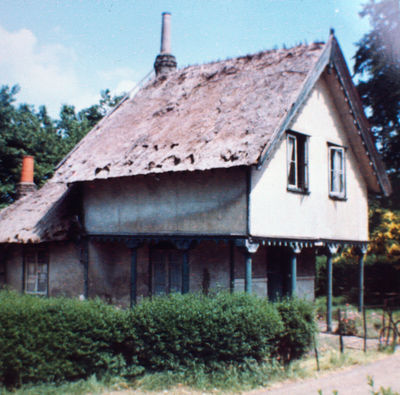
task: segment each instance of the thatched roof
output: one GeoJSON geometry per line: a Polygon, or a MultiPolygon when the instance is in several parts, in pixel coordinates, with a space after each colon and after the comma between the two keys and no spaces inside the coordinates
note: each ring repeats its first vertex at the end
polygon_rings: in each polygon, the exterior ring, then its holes
{"type": "Polygon", "coordinates": [[[0,211],[0,243],[35,243],[50,240],[61,240],[66,238],[70,225],[70,221],[66,216],[64,207],[65,197],[68,192],[68,186],[64,183],[48,182],[40,189],[25,197],[20,199],[11,205],[0,211]]]}
{"type": "Polygon", "coordinates": [[[102,120],[67,156],[59,166],[53,178],[43,188],[0,212],[0,242],[35,242],[67,238],[70,223],[64,202],[68,189],[66,185],[75,182],[164,172],[201,170],[239,166],[262,165],[272,154],[280,139],[324,71],[335,68],[335,81],[331,83],[340,87],[337,97],[338,102],[348,103],[349,110],[344,115],[349,126],[350,140],[367,182],[372,191],[389,194],[391,189],[388,179],[373,142],[360,100],[353,84],[342,54],[332,34],[326,44],[317,43],[263,52],[253,55],[202,65],[192,66],[152,79],[134,97],[125,99],[117,109],[102,120]]]}
{"type": "Polygon", "coordinates": [[[56,176],[57,181],[70,182],[162,172],[200,170],[255,164],[295,101],[306,79],[322,52],[324,45],[318,44],[300,45],[290,49],[280,49],[214,63],[188,67],[152,80],[131,99],[126,101],[113,113],[92,130],[69,156],[59,169],[56,176]]]}

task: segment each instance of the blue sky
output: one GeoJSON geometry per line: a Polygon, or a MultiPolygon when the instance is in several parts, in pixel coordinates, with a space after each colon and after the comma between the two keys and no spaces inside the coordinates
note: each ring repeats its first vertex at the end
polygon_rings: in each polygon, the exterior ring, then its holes
{"type": "Polygon", "coordinates": [[[242,55],[276,47],[296,45],[301,42],[326,41],[331,26],[334,30],[350,67],[355,50],[354,44],[369,30],[368,21],[360,18],[358,14],[367,0],[157,0],[0,0],[0,85],[12,85],[17,83],[22,87],[18,96],[19,100],[38,106],[44,103],[53,117],[57,117],[60,107],[64,103],[73,104],[79,109],[98,102],[100,90],[108,88],[117,94],[129,89],[151,70],[160,45],[161,13],[166,10],[172,13],[172,52],[176,56],[179,67],[242,55]]]}

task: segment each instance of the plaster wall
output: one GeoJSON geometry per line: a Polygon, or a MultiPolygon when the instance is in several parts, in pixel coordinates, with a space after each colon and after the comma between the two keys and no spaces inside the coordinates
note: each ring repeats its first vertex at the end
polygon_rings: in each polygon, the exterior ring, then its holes
{"type": "Polygon", "coordinates": [[[190,283],[189,287],[191,292],[201,292],[208,293],[208,291],[215,290],[230,289],[230,247],[229,243],[208,241],[204,241],[199,244],[189,252],[190,273],[190,283]]]}
{"type": "Polygon", "coordinates": [[[22,285],[23,263],[23,249],[21,245],[10,245],[5,252],[5,256],[6,268],[5,272],[6,282],[7,285],[16,290],[22,292],[22,285]]]}
{"type": "Polygon", "coordinates": [[[84,202],[85,224],[86,229],[89,234],[118,234],[125,233],[144,234],[148,233],[155,234],[171,233],[178,234],[245,234],[247,227],[246,173],[244,168],[232,168],[198,172],[182,172],[112,179],[85,184],[84,191],[84,202]]]}
{"type": "Polygon", "coordinates": [[[290,130],[309,135],[309,194],[301,194],[287,191],[287,158],[286,135],[282,140],[270,161],[260,170],[251,169],[250,217],[249,226],[251,235],[263,237],[332,239],[360,241],[368,240],[368,213],[367,188],[345,133],[344,127],[337,112],[327,85],[323,80],[319,80],[308,99],[291,126],[290,130]],[[329,196],[329,181],[328,142],[346,147],[345,161],[346,171],[346,201],[333,200],[329,196]]]}
{"type": "Polygon", "coordinates": [[[80,261],[80,246],[71,242],[57,242],[48,245],[49,261],[49,269],[48,273],[49,279],[49,296],[59,296],[78,297],[84,294],[84,276],[83,265],[80,261]]]}

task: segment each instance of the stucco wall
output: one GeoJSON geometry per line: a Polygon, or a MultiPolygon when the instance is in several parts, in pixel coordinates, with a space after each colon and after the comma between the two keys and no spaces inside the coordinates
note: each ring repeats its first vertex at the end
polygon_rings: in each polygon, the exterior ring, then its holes
{"type": "Polygon", "coordinates": [[[164,174],[121,178],[95,182],[85,185],[84,194],[85,225],[88,232],[93,234],[106,233],[130,233],[141,234],[145,233],[236,234],[244,234],[246,230],[247,202],[246,193],[246,176],[244,168],[234,168],[211,171],[171,173],[164,174]]]}
{"type": "Polygon", "coordinates": [[[21,245],[11,245],[5,250],[6,268],[6,284],[12,288],[18,291],[22,292],[22,284],[23,262],[23,250],[21,245]]]}
{"type": "Polygon", "coordinates": [[[340,119],[336,111],[327,85],[320,79],[290,129],[309,136],[309,196],[287,191],[287,163],[286,138],[283,139],[269,163],[260,170],[252,169],[250,203],[250,234],[256,236],[299,238],[318,238],[348,240],[368,240],[367,190],[340,119]],[[346,177],[347,201],[332,200],[329,196],[328,142],[347,147],[346,156],[346,177]]]}
{"type": "Polygon", "coordinates": [[[48,245],[49,259],[49,269],[48,273],[49,279],[49,296],[58,296],[60,295],[72,297],[78,297],[84,294],[84,276],[83,265],[80,261],[80,249],[79,245],[71,242],[60,242],[56,243],[52,243],[48,245]]]}

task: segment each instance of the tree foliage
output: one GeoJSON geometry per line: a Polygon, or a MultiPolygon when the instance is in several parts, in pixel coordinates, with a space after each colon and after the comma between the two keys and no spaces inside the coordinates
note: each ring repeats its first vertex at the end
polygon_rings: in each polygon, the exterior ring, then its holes
{"type": "Polygon", "coordinates": [[[399,204],[399,199],[395,200],[400,188],[400,11],[399,0],[371,0],[364,7],[360,17],[368,17],[372,28],[357,44],[358,48],[355,57],[354,74],[359,79],[357,87],[369,118],[377,143],[378,148],[382,154],[393,183],[395,204],[399,204]]]}
{"type": "Polygon", "coordinates": [[[34,107],[27,104],[16,105],[15,100],[19,90],[19,86],[1,86],[0,91],[0,208],[13,202],[16,197],[16,187],[20,177],[21,162],[23,155],[33,155],[35,159],[35,182],[39,187],[52,175],[56,165],[86,134],[107,112],[111,108],[118,104],[122,96],[112,96],[108,90],[102,91],[100,102],[76,113],[74,106],[65,105],[61,108],[59,120],[54,120],[48,115],[45,107],[41,106],[37,112],[34,107]]]}

